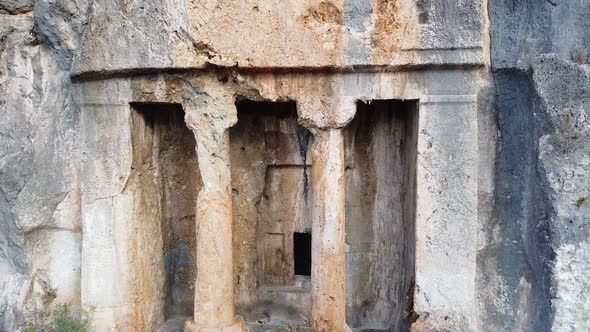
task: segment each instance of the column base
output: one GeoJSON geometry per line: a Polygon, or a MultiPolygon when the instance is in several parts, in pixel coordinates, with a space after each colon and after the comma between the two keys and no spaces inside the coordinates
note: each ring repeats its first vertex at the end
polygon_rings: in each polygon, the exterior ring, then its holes
{"type": "Polygon", "coordinates": [[[200,326],[195,322],[191,320],[186,320],[184,327],[184,332],[244,332],[245,330],[244,323],[241,317],[237,316],[232,324],[227,326],[221,327],[208,327],[200,326]]]}

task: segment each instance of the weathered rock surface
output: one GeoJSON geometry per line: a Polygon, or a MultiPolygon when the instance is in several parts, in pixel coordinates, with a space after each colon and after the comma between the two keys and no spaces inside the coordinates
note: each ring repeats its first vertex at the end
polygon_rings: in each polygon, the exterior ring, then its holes
{"type": "MultiPolygon", "coordinates": [[[[27,323],[49,321],[57,305],[67,303],[75,309],[94,307],[93,330],[151,330],[182,325],[180,315],[193,314],[192,292],[202,292],[196,311],[217,310],[225,323],[242,326],[231,308],[272,319],[265,307],[252,305],[272,298],[280,304],[296,304],[304,310],[277,315],[312,317],[314,295],[328,320],[315,323],[343,326],[345,301],[349,325],[361,328],[472,331],[585,331],[590,329],[590,181],[590,68],[590,7],[587,0],[510,1],[408,0],[244,1],[0,0],[0,331],[24,330],[27,323]],[[326,284],[323,290],[303,282],[296,290],[308,293],[258,293],[256,229],[261,218],[286,216],[298,220],[297,230],[306,231],[312,219],[319,223],[326,266],[315,271],[326,284]],[[298,122],[320,138],[331,137],[316,149],[316,178],[324,183],[309,184],[323,200],[303,199],[307,179],[307,152],[279,165],[258,160],[269,138],[260,143],[241,141],[253,129],[234,127],[242,137],[232,142],[229,134],[238,117],[233,102],[245,99],[257,101],[295,101],[298,122]],[[402,129],[383,129],[370,141],[354,143],[355,136],[339,134],[354,118],[358,102],[376,99],[412,100],[418,108],[417,137],[395,137],[402,129]],[[183,107],[195,140],[162,124],[137,126],[136,102],[149,108],[152,103],[171,103],[183,107]],[[224,222],[205,227],[207,241],[195,243],[195,213],[201,220],[218,219],[224,222]],[[385,166],[415,171],[405,158],[415,158],[416,189],[385,166]],[[201,282],[186,281],[198,277],[195,247],[200,249],[201,282]],[[415,140],[416,150],[391,150],[415,140]],[[260,171],[269,167],[288,167],[275,175],[260,171]],[[344,181],[354,186],[346,197],[341,194],[344,181]],[[240,158],[249,144],[256,145],[256,152],[240,158]],[[342,231],[344,211],[352,237],[342,231]],[[282,191],[294,197],[291,202],[280,202],[282,191]],[[269,196],[254,202],[266,185],[269,196]],[[366,168],[353,165],[353,156],[366,163],[366,168]],[[344,275],[351,284],[344,300],[344,275]],[[216,266],[215,255],[229,262],[216,266]],[[416,191],[416,203],[404,197],[416,191]],[[316,215],[300,207],[312,204],[316,215]],[[408,220],[415,220],[415,240],[408,220]],[[390,260],[404,265],[396,271],[390,260]],[[342,271],[345,254],[348,272],[342,271]]],[[[280,133],[288,133],[296,121],[283,122],[280,133]]],[[[200,320],[202,324],[216,323],[213,316],[200,320]]]]}
{"type": "Polygon", "coordinates": [[[77,153],[78,119],[78,107],[72,99],[69,68],[82,28],[80,21],[85,14],[84,4],[71,1],[46,2],[37,0],[34,14],[32,4],[21,1],[3,1],[0,5],[0,99],[1,116],[0,165],[1,220],[0,263],[1,268],[0,289],[0,330],[14,330],[30,321],[40,321],[60,303],[69,303],[75,308],[79,306],[80,290],[79,286],[81,237],[80,229],[79,157],[77,153]]]}
{"type": "Polygon", "coordinates": [[[90,21],[83,40],[83,49],[73,72],[98,74],[113,70],[161,68],[203,67],[207,64],[226,66],[269,68],[325,67],[330,68],[373,64],[388,65],[392,63],[410,65],[422,62],[479,61],[482,57],[475,52],[470,52],[462,59],[453,59],[456,55],[453,49],[482,47],[483,22],[481,1],[469,2],[422,1],[418,7],[412,1],[393,1],[381,0],[367,1],[345,0],[330,1],[300,0],[242,1],[238,2],[227,0],[211,1],[130,2],[118,0],[94,1],[90,21]],[[436,50],[448,50],[448,59],[433,56],[436,50]]]}
{"type": "Polygon", "coordinates": [[[551,232],[551,245],[556,254],[552,279],[552,308],[554,312],[553,329],[557,331],[582,331],[590,328],[590,304],[587,299],[590,292],[590,262],[587,257],[590,246],[590,208],[588,200],[590,196],[590,68],[562,60],[556,56],[543,56],[536,59],[533,65],[533,77],[534,85],[540,99],[540,107],[545,113],[551,129],[539,139],[538,155],[539,159],[539,171],[544,173],[547,183],[547,197],[552,210],[550,217],[551,232]]]}
{"type": "Polygon", "coordinates": [[[7,0],[0,3],[0,14],[13,14],[11,15],[23,14],[32,11],[34,3],[34,0],[7,0]]]}
{"type": "Polygon", "coordinates": [[[588,79],[586,74],[590,44],[588,29],[589,6],[586,1],[549,1],[537,3],[491,0],[489,7],[490,13],[491,61],[495,90],[495,109],[500,140],[499,140],[495,178],[495,205],[490,222],[484,225],[479,252],[479,268],[482,327],[498,330],[573,331],[583,330],[589,319],[577,311],[583,306],[575,298],[588,298],[586,283],[589,274],[581,272],[578,261],[584,254],[583,243],[578,246],[578,242],[588,238],[582,222],[576,227],[570,224],[570,218],[576,215],[583,220],[588,220],[588,212],[575,206],[577,199],[587,196],[588,185],[585,179],[569,181],[570,177],[582,178],[586,168],[587,152],[583,145],[588,107],[587,96],[588,79]],[[559,260],[560,255],[565,260],[572,259],[572,265],[559,260]],[[577,286],[569,288],[565,280],[570,281],[577,286]],[[579,249],[579,257],[571,253],[579,249]]]}

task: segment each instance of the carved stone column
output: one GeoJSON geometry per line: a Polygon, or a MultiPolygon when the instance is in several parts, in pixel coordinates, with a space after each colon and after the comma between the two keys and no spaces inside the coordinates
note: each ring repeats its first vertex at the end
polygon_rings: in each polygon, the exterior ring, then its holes
{"type": "Polygon", "coordinates": [[[196,202],[196,234],[197,258],[196,263],[197,271],[195,293],[194,319],[185,323],[185,332],[208,331],[231,331],[239,332],[244,331],[243,320],[235,316],[233,296],[232,229],[233,216],[232,209],[231,180],[229,158],[229,135],[227,131],[236,121],[235,108],[232,100],[222,95],[221,99],[208,98],[197,105],[188,105],[185,121],[194,133],[197,143],[197,154],[203,185],[196,202]]]}
{"type": "Polygon", "coordinates": [[[314,141],[312,151],[312,177],[311,181],[313,197],[312,251],[312,268],[311,272],[312,286],[312,326],[315,331],[347,331],[345,311],[346,302],[345,289],[345,191],[343,138],[341,129],[314,129],[314,141]]]}
{"type": "Polygon", "coordinates": [[[356,100],[348,95],[338,75],[329,77],[317,91],[297,100],[299,122],[310,130],[314,136],[312,147],[312,172],[311,183],[313,200],[311,289],[312,305],[312,327],[314,331],[345,332],[350,330],[346,323],[345,262],[345,204],[344,143],[342,129],[354,116],[356,109],[356,100]]]}

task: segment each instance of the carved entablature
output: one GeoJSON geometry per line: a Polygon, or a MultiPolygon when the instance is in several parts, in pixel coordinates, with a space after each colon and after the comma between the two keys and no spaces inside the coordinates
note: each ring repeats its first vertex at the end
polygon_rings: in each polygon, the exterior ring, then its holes
{"type": "Polygon", "coordinates": [[[362,1],[342,0],[320,1],[311,0],[221,1],[169,1],[155,2],[106,0],[94,2],[91,15],[73,71],[74,75],[92,75],[98,73],[140,71],[158,69],[201,68],[209,66],[267,69],[334,69],[341,70],[401,68],[434,65],[480,65],[485,62],[483,13],[485,1],[405,0],[372,0],[362,1]]]}

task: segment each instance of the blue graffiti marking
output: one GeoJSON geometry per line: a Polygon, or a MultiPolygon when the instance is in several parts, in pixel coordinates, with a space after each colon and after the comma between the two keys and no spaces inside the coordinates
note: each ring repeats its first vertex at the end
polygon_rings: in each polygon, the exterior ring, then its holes
{"type": "Polygon", "coordinates": [[[176,265],[176,269],[179,270],[182,265],[184,264],[185,256],[187,259],[187,263],[191,271],[193,270],[193,266],[189,248],[185,243],[181,243],[179,246],[180,251],[179,258],[176,265]]]}
{"type": "Polygon", "coordinates": [[[176,255],[176,250],[167,253],[165,258],[166,270],[170,273],[175,273],[180,271],[183,265],[187,264],[191,272],[194,270],[192,259],[189,246],[184,243],[180,243],[178,247],[178,255],[176,255]]]}

